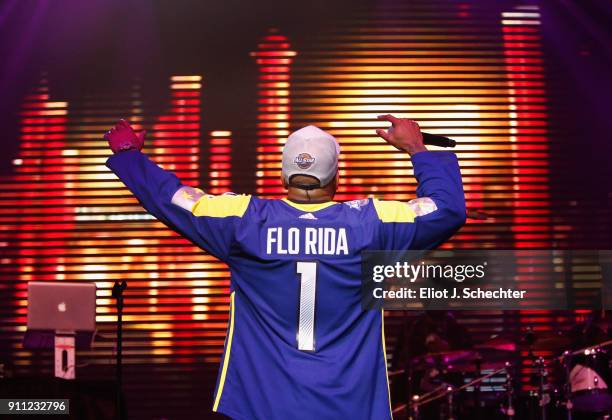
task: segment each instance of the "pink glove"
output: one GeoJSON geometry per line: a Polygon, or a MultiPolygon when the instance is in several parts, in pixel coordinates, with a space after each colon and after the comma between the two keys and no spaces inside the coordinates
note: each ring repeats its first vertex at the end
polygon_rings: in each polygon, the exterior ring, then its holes
{"type": "Polygon", "coordinates": [[[146,131],[143,131],[136,133],[127,121],[122,118],[116,125],[115,127],[107,132],[104,137],[108,142],[111,149],[114,153],[130,150],[140,150],[143,148],[146,131]]]}

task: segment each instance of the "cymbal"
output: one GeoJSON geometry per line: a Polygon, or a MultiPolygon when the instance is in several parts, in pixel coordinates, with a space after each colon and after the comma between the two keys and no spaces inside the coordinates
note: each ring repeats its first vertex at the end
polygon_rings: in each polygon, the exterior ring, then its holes
{"type": "Polygon", "coordinates": [[[506,363],[514,360],[517,353],[511,350],[484,349],[472,350],[462,349],[436,353],[429,353],[412,359],[412,368],[418,369],[436,368],[451,372],[473,372],[477,370],[498,369],[504,367],[506,363]]]}
{"type": "Polygon", "coordinates": [[[427,353],[423,355],[414,357],[411,361],[412,367],[417,369],[421,368],[421,369],[433,367],[446,367],[457,363],[462,360],[471,360],[475,355],[475,351],[464,349],[452,350],[440,352],[427,353]]]}
{"type": "Polygon", "coordinates": [[[510,350],[486,349],[478,349],[469,357],[464,358],[450,364],[445,368],[449,371],[458,372],[473,372],[487,370],[495,370],[503,368],[507,362],[512,362],[516,359],[518,352],[510,350]]]}
{"type": "Polygon", "coordinates": [[[514,362],[518,355],[518,350],[510,350],[490,348],[482,348],[477,351],[479,358],[475,361],[475,365],[480,367],[480,370],[495,370],[503,368],[507,362],[514,362]]]}
{"type": "Polygon", "coordinates": [[[492,336],[484,342],[475,344],[475,349],[491,349],[505,351],[516,351],[518,346],[517,345],[517,340],[512,338],[507,335],[503,334],[499,334],[492,336]]]}
{"type": "Polygon", "coordinates": [[[531,344],[527,343],[524,339],[520,341],[533,350],[547,350],[558,351],[566,349],[571,346],[571,340],[568,335],[560,332],[533,332],[534,342],[531,344]]]}

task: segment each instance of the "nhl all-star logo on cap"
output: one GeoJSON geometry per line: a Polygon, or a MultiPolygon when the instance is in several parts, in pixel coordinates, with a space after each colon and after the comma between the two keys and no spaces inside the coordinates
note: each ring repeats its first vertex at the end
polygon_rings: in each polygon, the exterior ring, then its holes
{"type": "Polygon", "coordinates": [[[299,155],[295,157],[294,162],[299,168],[304,170],[308,169],[314,164],[315,160],[314,156],[313,158],[309,153],[300,153],[299,155]]]}
{"type": "Polygon", "coordinates": [[[305,175],[313,177],[319,181],[320,188],[325,186],[335,178],[338,170],[338,157],[340,150],[339,144],[333,136],[325,131],[315,126],[309,125],[298,130],[290,134],[283,149],[282,156],[282,175],[287,184],[290,184],[291,177],[297,175],[305,175]]]}

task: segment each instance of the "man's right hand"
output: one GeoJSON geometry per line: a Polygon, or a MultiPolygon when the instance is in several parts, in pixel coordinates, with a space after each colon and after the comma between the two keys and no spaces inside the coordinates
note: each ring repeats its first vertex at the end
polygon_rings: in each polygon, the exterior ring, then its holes
{"type": "Polygon", "coordinates": [[[104,136],[113,152],[116,153],[129,150],[142,150],[144,143],[144,138],[146,133],[144,130],[138,133],[137,134],[126,120],[121,119],[114,128],[108,131],[104,136]]]}
{"type": "Polygon", "coordinates": [[[428,151],[423,142],[423,137],[418,124],[412,120],[404,118],[398,118],[388,114],[385,115],[378,115],[378,119],[390,122],[392,125],[388,130],[380,129],[376,130],[376,133],[386,141],[398,149],[406,151],[411,155],[423,151],[428,151]]]}

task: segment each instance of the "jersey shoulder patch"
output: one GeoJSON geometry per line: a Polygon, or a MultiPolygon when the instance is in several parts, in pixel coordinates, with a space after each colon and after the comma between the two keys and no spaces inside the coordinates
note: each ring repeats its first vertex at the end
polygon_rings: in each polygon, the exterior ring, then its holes
{"type": "Polygon", "coordinates": [[[227,193],[220,195],[210,195],[206,194],[200,189],[187,186],[182,186],[174,195],[172,199],[172,203],[189,211],[196,216],[215,217],[226,217],[235,216],[242,217],[247,209],[251,199],[250,195],[227,193]]]}
{"type": "Polygon", "coordinates": [[[196,202],[206,194],[201,189],[188,186],[181,186],[174,194],[171,200],[171,203],[180,207],[186,210],[191,211],[196,202]]]}
{"type": "Polygon", "coordinates": [[[416,217],[424,216],[433,212],[437,210],[436,203],[431,198],[427,197],[422,197],[415,199],[411,200],[407,203],[413,211],[416,217]]]}
{"type": "Polygon", "coordinates": [[[360,211],[362,207],[364,207],[368,205],[369,201],[369,199],[356,199],[358,200],[353,200],[342,203],[347,206],[351,209],[354,209],[360,211]]]}

